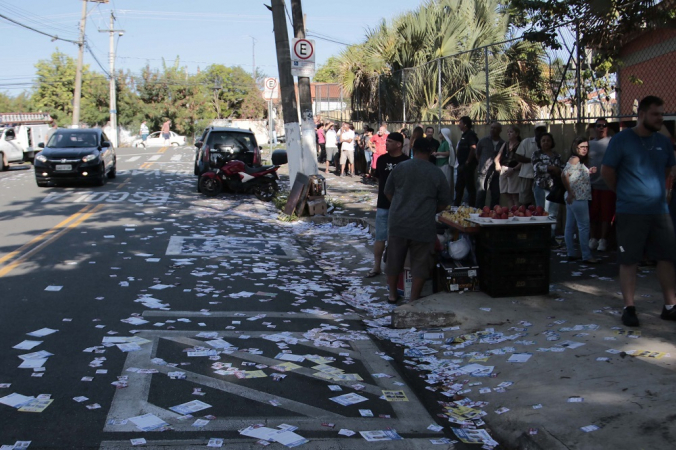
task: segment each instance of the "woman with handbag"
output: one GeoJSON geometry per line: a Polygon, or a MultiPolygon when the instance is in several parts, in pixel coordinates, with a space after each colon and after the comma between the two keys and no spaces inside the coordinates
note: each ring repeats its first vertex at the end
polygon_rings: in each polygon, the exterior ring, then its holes
{"type": "Polygon", "coordinates": [[[574,234],[577,227],[581,256],[584,263],[595,264],[600,261],[593,258],[589,244],[590,221],[589,210],[589,202],[592,198],[591,189],[590,174],[596,173],[597,167],[587,168],[589,148],[588,138],[577,138],[573,144],[572,155],[564,168],[561,178],[566,190],[565,198],[567,215],[566,214],[565,238],[568,260],[575,260],[580,258],[575,255],[575,247],[574,234]]]}
{"type": "Polygon", "coordinates": [[[518,201],[520,185],[519,180],[519,173],[521,164],[513,157],[521,142],[520,131],[516,126],[512,125],[508,127],[508,140],[500,149],[495,159],[495,169],[500,175],[499,179],[500,193],[505,194],[507,201],[508,208],[518,205],[518,201]]]}

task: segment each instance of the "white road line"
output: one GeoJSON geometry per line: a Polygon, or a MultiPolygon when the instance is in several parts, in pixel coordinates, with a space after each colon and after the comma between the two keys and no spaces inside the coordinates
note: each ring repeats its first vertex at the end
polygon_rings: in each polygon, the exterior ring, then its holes
{"type": "MultiPolygon", "coordinates": [[[[232,382],[182,369],[186,374],[186,381],[232,394],[256,402],[267,404],[270,399],[280,400],[282,409],[297,413],[292,416],[277,415],[273,420],[299,425],[301,436],[303,430],[315,430],[318,422],[323,418],[336,424],[336,428],[363,429],[368,426],[372,431],[391,427],[402,433],[420,432],[434,421],[409,387],[393,385],[400,377],[374,379],[375,386],[362,381],[371,395],[383,390],[403,390],[410,401],[388,403],[397,416],[391,419],[373,418],[368,419],[345,416],[287,398],[276,396],[244,386],[239,382],[232,382]]],[[[150,360],[156,356],[159,343],[166,340],[187,345],[194,345],[203,342],[193,339],[197,331],[143,330],[139,336],[152,340],[152,344],[143,345],[141,351],[128,352],[122,373],[129,376],[129,388],[116,390],[107,418],[103,432],[132,432],[136,430],[134,424],[115,425],[108,423],[112,419],[124,419],[145,413],[152,413],[171,424],[177,431],[194,431],[191,424],[177,420],[181,415],[148,402],[152,376],[164,376],[176,368],[152,364],[150,360]],[[157,369],[160,373],[155,375],[126,372],[129,367],[157,369]]],[[[363,363],[368,373],[382,373],[395,372],[388,362],[374,355],[378,350],[372,341],[349,341],[354,350],[348,351],[363,363]]],[[[211,421],[209,427],[213,431],[234,431],[264,419],[260,417],[235,417],[219,418],[211,421]]],[[[270,364],[276,361],[262,356],[237,351],[229,357],[270,364]]],[[[225,340],[238,338],[238,333],[227,331],[218,331],[225,340]]],[[[309,353],[317,349],[312,343],[299,343],[300,348],[305,347],[309,353]]],[[[323,351],[337,354],[348,350],[321,347],[323,351]]],[[[246,332],[253,338],[258,338],[271,332],[246,332]]],[[[295,375],[310,376],[312,370],[305,368],[295,375]]],[[[330,384],[343,384],[338,381],[330,384]]],[[[299,349],[299,355],[304,351],[299,349]]]]}
{"type": "Polygon", "coordinates": [[[178,162],[181,161],[183,155],[179,154],[171,157],[170,161],[174,162],[178,162]]]}
{"type": "MultiPolygon", "coordinates": [[[[302,445],[302,450],[362,450],[366,448],[370,450],[438,450],[453,447],[434,445],[426,438],[418,438],[378,442],[368,442],[363,439],[337,438],[333,439],[321,438],[311,438],[309,443],[302,445]]],[[[183,450],[204,450],[209,439],[197,440],[148,440],[146,444],[141,447],[145,450],[166,450],[170,448],[179,448],[183,450]]],[[[227,439],[225,443],[229,450],[256,450],[262,447],[252,438],[227,439]]],[[[131,442],[127,441],[103,441],[100,446],[100,450],[128,450],[131,442]]],[[[271,427],[278,422],[277,420],[268,420],[273,423],[265,425],[271,427]]],[[[371,427],[361,426],[372,430],[376,430],[375,426],[371,427]]],[[[275,448],[281,448],[281,446],[276,446],[275,448]]]]}
{"type": "Polygon", "coordinates": [[[156,161],[160,159],[162,155],[154,155],[149,158],[149,161],[156,161]]]}
{"type": "Polygon", "coordinates": [[[135,156],[131,158],[126,161],[127,162],[133,162],[138,160],[142,157],[138,156],[135,156]]]}
{"type": "MultiPolygon", "coordinates": [[[[212,318],[238,318],[244,320],[249,317],[253,317],[262,312],[258,311],[248,311],[226,312],[213,311],[206,315],[202,312],[190,311],[152,311],[148,310],[143,312],[142,317],[165,317],[169,318],[176,317],[189,317],[193,318],[197,317],[205,319],[212,318]],[[241,314],[246,314],[246,316],[241,316],[241,314]]],[[[356,314],[347,314],[334,317],[332,313],[324,315],[303,313],[291,314],[284,312],[265,312],[265,318],[290,319],[304,320],[308,319],[331,320],[338,318],[346,320],[361,320],[362,317],[356,314]]]]}

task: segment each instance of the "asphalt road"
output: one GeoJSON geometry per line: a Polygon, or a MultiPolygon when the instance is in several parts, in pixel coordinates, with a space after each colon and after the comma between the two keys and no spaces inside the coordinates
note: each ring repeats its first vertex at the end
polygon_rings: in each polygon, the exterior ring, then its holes
{"type": "MultiPolygon", "coordinates": [[[[237,431],[257,423],[274,429],[283,424],[299,428],[295,432],[310,441],[302,449],[393,449],[452,448],[450,444],[433,445],[429,439],[452,438],[448,422],[435,416],[442,411],[420,377],[380,354],[382,348],[366,334],[359,316],[339,299],[344,286],[334,280],[330,269],[316,260],[323,243],[300,237],[292,227],[277,223],[274,207],[247,196],[227,194],[211,200],[196,192],[192,171],[193,149],[188,147],[118,149],[118,176],[102,187],[80,186],[36,187],[32,168],[16,166],[0,174],[0,394],[9,403],[17,394],[54,400],[40,412],[28,412],[0,403],[0,445],[12,445],[17,441],[31,441],[30,449],[95,449],[132,448],[131,439],[146,438],[145,448],[203,448],[212,438],[225,439],[225,448],[260,448],[256,438],[243,436],[237,431]],[[368,442],[357,432],[395,429],[405,440],[368,442]],[[150,413],[169,428],[162,431],[140,431],[137,417],[150,413]],[[203,408],[187,416],[169,408],[198,400],[203,408]],[[359,403],[344,406],[330,399],[347,394],[358,394],[359,403]],[[408,401],[380,400],[384,390],[402,392],[408,401]],[[31,349],[12,348],[25,340],[42,342],[31,349]],[[40,338],[26,334],[46,328],[56,331],[40,338]],[[24,362],[19,356],[44,351],[53,355],[37,354],[24,362]],[[427,428],[436,422],[445,427],[440,433],[427,428]],[[350,437],[338,434],[342,428],[358,433],[350,437]],[[373,417],[363,417],[361,410],[369,410],[373,417]],[[22,364],[44,368],[18,368],[22,364]]],[[[369,259],[362,243],[345,243],[348,264],[369,259]]]]}

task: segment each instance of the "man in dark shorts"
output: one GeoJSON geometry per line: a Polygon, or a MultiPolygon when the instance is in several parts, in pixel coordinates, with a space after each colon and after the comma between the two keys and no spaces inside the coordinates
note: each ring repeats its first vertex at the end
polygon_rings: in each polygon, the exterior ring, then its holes
{"type": "Polygon", "coordinates": [[[373,269],[365,276],[368,278],[375,277],[381,273],[381,263],[388,235],[388,220],[390,204],[390,200],[386,197],[384,190],[387,180],[390,174],[398,164],[411,159],[402,153],[404,138],[401,133],[395,132],[388,134],[386,141],[386,147],[387,153],[378,158],[375,174],[378,181],[378,192],[376,216],[374,255],[375,262],[373,269]]]}
{"type": "Polygon", "coordinates": [[[665,181],[676,164],[673,146],[668,138],[658,132],[663,124],[663,100],[652,95],[640,100],[638,108],[638,121],[635,127],[622,131],[611,139],[603,159],[602,176],[608,187],[617,193],[616,216],[620,284],[625,305],[621,322],[626,326],[635,327],[639,326],[634,303],[637,267],[644,256],[657,262],[657,274],[662,290],[665,304],[660,317],[665,320],[676,320],[676,284],[674,278],[674,260],[676,256],[676,238],[673,224],[670,218],[665,195],[665,181]]]}
{"type": "Polygon", "coordinates": [[[451,203],[450,187],[446,178],[441,169],[428,161],[432,150],[427,139],[416,139],[413,146],[414,158],[398,164],[390,174],[385,185],[384,193],[391,202],[388,223],[388,252],[386,270],[389,292],[388,301],[394,304],[397,300],[397,283],[399,274],[403,271],[407,254],[410,252],[410,266],[412,278],[411,300],[417,300],[420,296],[425,280],[429,277],[431,269],[431,257],[436,239],[436,230],[435,215],[451,203]]]}

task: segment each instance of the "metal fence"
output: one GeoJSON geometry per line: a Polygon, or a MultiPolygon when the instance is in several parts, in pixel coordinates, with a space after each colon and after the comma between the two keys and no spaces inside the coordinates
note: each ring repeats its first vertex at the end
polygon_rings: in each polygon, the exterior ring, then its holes
{"type": "Polygon", "coordinates": [[[580,47],[576,24],[571,22],[555,30],[560,49],[546,49],[516,38],[466,51],[432,61],[424,65],[396,71],[360,81],[354,86],[351,95],[347,95],[335,85],[316,86],[315,113],[336,120],[372,123],[453,123],[461,116],[468,115],[480,123],[488,123],[492,120],[511,122],[530,122],[541,120],[563,123],[572,122],[587,122],[598,117],[619,119],[635,117],[638,101],[646,95],[657,95],[665,100],[665,115],[676,115],[676,91],[670,81],[670,69],[676,66],[676,30],[655,30],[646,32],[622,46],[620,70],[599,80],[590,69],[594,53],[580,47]]]}

